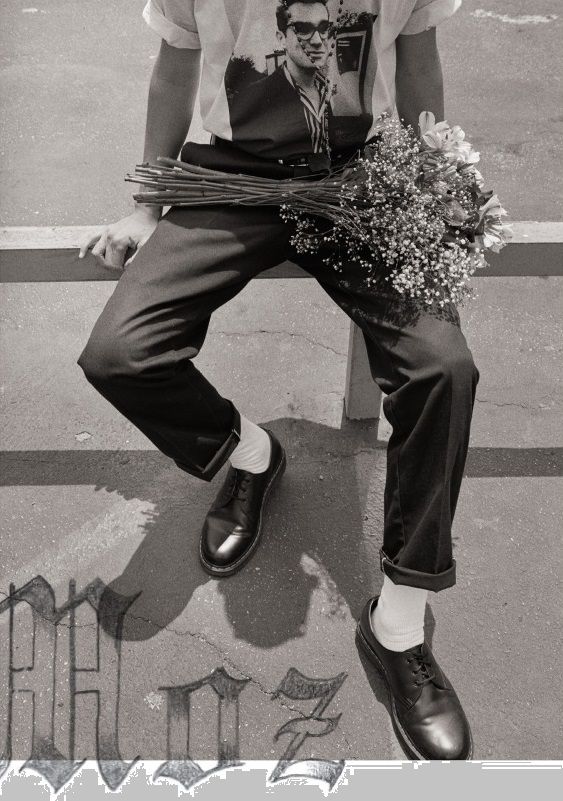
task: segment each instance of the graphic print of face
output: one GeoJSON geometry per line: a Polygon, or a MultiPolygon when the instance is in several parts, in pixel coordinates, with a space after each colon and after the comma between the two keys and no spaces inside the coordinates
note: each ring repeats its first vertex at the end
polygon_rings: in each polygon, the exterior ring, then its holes
{"type": "Polygon", "coordinates": [[[329,25],[329,13],[327,7],[321,2],[306,3],[296,2],[291,5],[288,10],[288,26],[285,34],[281,31],[277,30],[277,38],[281,45],[286,51],[287,59],[303,70],[315,70],[322,67],[326,64],[330,48],[331,31],[329,25]]]}

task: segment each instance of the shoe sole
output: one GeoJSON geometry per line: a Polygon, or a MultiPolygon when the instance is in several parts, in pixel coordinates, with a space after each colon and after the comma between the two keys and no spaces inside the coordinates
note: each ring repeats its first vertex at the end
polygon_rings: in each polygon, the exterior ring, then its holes
{"type": "Polygon", "coordinates": [[[239,570],[253,555],[261,539],[263,514],[269,495],[277,480],[281,478],[286,468],[286,454],[282,447],[282,457],[268,484],[265,489],[258,522],[257,533],[251,546],[236,562],[224,567],[215,566],[206,561],[201,548],[201,539],[200,542],[200,561],[204,569],[211,575],[218,577],[225,577],[233,574],[239,570]]]}
{"type": "MultiPolygon", "coordinates": [[[[391,716],[395,732],[400,743],[407,754],[411,759],[428,761],[434,758],[428,757],[418,750],[402,726],[399,719],[391,686],[384,666],[378,656],[373,650],[363,634],[359,622],[356,629],[357,638],[366,655],[377,670],[385,683],[392,712],[391,716]]],[[[465,760],[471,760],[473,753],[473,741],[470,731],[470,748],[469,753],[465,760]]]]}

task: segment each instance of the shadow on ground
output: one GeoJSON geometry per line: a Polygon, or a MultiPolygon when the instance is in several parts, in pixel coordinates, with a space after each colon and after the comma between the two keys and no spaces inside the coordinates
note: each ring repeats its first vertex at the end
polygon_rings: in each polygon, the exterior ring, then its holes
{"type": "MultiPolygon", "coordinates": [[[[343,421],[340,430],[303,420],[282,419],[267,423],[287,449],[288,469],[269,499],[261,547],[244,569],[232,577],[216,580],[225,602],[225,613],[237,639],[262,648],[272,648],[299,636],[312,594],[321,579],[329,585],[331,602],[336,607],[347,607],[356,619],[366,599],[379,581],[378,551],[382,529],[365,531],[364,514],[368,494],[375,495],[375,518],[382,522],[386,443],[377,439],[377,428],[365,422],[343,421]]],[[[197,555],[200,531],[206,512],[225,477],[226,465],[211,482],[202,482],[177,470],[167,485],[164,498],[155,479],[171,462],[157,451],[83,451],[8,452],[2,455],[4,485],[87,484],[132,499],[148,500],[154,507],[144,526],[144,536],[124,569],[106,587],[108,621],[113,621],[114,602],[120,595],[131,600],[121,636],[126,640],[147,640],[178,618],[196,590],[210,580],[199,564],[197,555]]],[[[472,448],[465,467],[467,476],[554,476],[563,475],[563,448],[472,448]]],[[[431,638],[434,626],[429,607],[426,628],[431,638]]],[[[104,626],[104,602],[102,598],[100,623],[104,626]]]]}

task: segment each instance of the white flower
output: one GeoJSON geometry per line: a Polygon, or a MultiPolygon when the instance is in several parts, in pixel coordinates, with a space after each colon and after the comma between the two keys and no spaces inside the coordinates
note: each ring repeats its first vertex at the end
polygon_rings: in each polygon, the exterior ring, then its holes
{"type": "Polygon", "coordinates": [[[484,186],[484,179],[480,171],[475,168],[473,168],[473,174],[477,185],[481,190],[484,186]]]}
{"type": "Polygon", "coordinates": [[[483,248],[492,250],[497,253],[505,246],[513,234],[512,227],[502,222],[501,218],[507,214],[506,210],[502,207],[498,198],[496,195],[492,195],[487,201],[479,210],[479,219],[478,228],[481,228],[482,234],[477,238],[483,248]]]}
{"type": "Polygon", "coordinates": [[[480,160],[480,156],[469,142],[465,141],[465,132],[458,124],[451,128],[447,121],[435,122],[435,116],[430,112],[422,112],[419,118],[419,126],[421,138],[427,149],[433,151],[439,151],[443,154],[452,154],[455,158],[455,162],[463,164],[475,164],[480,160]]]}

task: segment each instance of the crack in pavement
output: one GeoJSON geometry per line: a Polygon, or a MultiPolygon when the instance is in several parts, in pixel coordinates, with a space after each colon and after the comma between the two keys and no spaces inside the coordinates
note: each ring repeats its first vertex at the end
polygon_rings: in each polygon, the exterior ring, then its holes
{"type": "Polygon", "coordinates": [[[490,399],[482,398],[476,398],[476,401],[480,403],[487,403],[499,407],[511,406],[515,406],[527,410],[537,410],[542,407],[510,402],[497,402],[490,399]]]}
{"type": "Polygon", "coordinates": [[[311,338],[299,333],[280,330],[275,330],[260,329],[250,332],[243,332],[220,330],[215,330],[215,333],[221,333],[226,335],[243,336],[254,336],[261,333],[272,334],[278,334],[301,338],[316,346],[326,349],[340,356],[346,357],[347,353],[342,352],[335,349],[330,346],[312,339],[311,338]]]}
{"type": "MultiPolygon", "coordinates": [[[[351,745],[343,731],[340,732],[342,738],[346,744],[348,748],[350,755],[352,755],[352,746],[351,745]]],[[[351,759],[355,757],[351,756],[351,759]]]]}

